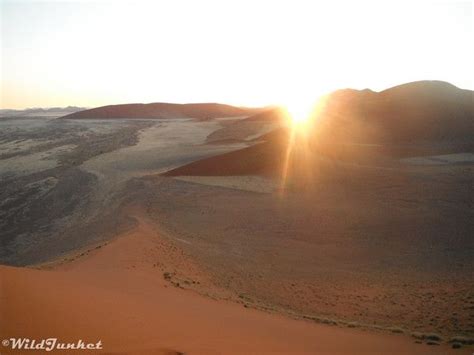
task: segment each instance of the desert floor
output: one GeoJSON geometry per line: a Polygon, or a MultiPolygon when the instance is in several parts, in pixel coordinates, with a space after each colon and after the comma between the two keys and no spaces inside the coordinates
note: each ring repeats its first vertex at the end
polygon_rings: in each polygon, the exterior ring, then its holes
{"type": "Polygon", "coordinates": [[[460,159],[439,158],[399,160],[372,165],[343,161],[334,163],[336,173],[315,174],[311,188],[282,188],[278,179],[263,176],[163,177],[158,174],[187,163],[254,144],[254,138],[271,130],[267,123],[241,123],[237,120],[157,120],[71,121],[27,119],[1,122],[0,127],[0,244],[1,274],[1,338],[16,336],[102,339],[108,352],[130,351],[183,353],[260,353],[264,352],[336,354],[369,353],[421,353],[472,352],[469,346],[454,350],[446,343],[452,336],[474,337],[474,240],[473,187],[474,171],[469,152],[460,159]],[[437,335],[440,345],[430,345],[415,338],[426,334],[437,335]]]}

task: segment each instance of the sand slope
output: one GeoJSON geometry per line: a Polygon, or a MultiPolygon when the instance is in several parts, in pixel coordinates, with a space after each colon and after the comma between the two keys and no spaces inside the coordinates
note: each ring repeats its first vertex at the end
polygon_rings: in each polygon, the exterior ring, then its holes
{"type": "Polygon", "coordinates": [[[180,353],[193,354],[316,354],[444,354],[451,350],[445,346],[430,346],[415,344],[412,339],[403,336],[371,333],[358,330],[317,325],[309,322],[293,320],[243,307],[237,304],[209,299],[171,285],[163,277],[162,271],[167,258],[182,258],[189,268],[193,267],[176,249],[161,238],[150,222],[140,218],[137,228],[107,245],[88,252],[71,262],[54,265],[51,270],[37,270],[1,266],[1,338],[18,337],[40,338],[53,336],[65,341],[83,340],[94,342],[102,340],[106,353],[176,354],[180,353]]]}

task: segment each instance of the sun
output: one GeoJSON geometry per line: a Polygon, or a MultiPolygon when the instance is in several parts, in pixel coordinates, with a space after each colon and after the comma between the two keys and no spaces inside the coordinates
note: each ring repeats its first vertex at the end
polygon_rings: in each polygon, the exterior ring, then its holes
{"type": "Polygon", "coordinates": [[[328,96],[326,95],[315,98],[301,97],[295,98],[291,100],[287,100],[284,106],[286,110],[287,119],[290,126],[294,128],[309,128],[310,123],[316,123],[324,114],[325,109],[327,102],[328,96]]]}
{"type": "Polygon", "coordinates": [[[308,100],[292,100],[292,102],[286,104],[285,106],[288,116],[290,123],[295,126],[300,126],[304,125],[309,122],[310,119],[314,110],[314,105],[315,105],[314,101],[308,100]]]}

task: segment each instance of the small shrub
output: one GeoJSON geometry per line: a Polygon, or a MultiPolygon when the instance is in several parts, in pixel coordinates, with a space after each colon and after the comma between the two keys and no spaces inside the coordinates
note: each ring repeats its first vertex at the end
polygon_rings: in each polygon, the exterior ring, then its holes
{"type": "Polygon", "coordinates": [[[431,334],[425,334],[424,338],[431,341],[441,341],[442,339],[443,338],[439,335],[434,333],[429,333],[431,334]]]}
{"type": "Polygon", "coordinates": [[[473,345],[474,343],[474,339],[463,336],[454,336],[448,341],[451,343],[458,343],[466,345],[473,345]]]}
{"type": "Polygon", "coordinates": [[[458,349],[462,347],[462,344],[457,342],[453,342],[455,343],[452,343],[452,348],[454,349],[458,349]]]}
{"type": "Polygon", "coordinates": [[[389,328],[389,330],[393,333],[397,333],[401,334],[404,333],[404,330],[400,328],[396,327],[392,328],[389,328]]]}

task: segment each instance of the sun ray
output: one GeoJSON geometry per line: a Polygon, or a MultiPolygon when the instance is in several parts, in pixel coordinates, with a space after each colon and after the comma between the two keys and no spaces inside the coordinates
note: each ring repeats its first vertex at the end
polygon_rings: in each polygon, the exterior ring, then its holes
{"type": "Polygon", "coordinates": [[[316,137],[315,133],[321,114],[326,102],[323,96],[320,100],[316,101],[293,100],[293,104],[286,105],[287,116],[289,133],[286,145],[282,170],[280,191],[283,193],[288,188],[288,184],[292,184],[297,182],[305,186],[309,186],[307,183],[312,180],[313,170],[313,155],[311,152],[312,140],[316,137]]]}
{"type": "Polygon", "coordinates": [[[288,174],[292,151],[294,146],[295,137],[296,131],[293,125],[290,129],[290,133],[285,153],[281,182],[280,190],[283,194],[286,188],[288,174]]]}

